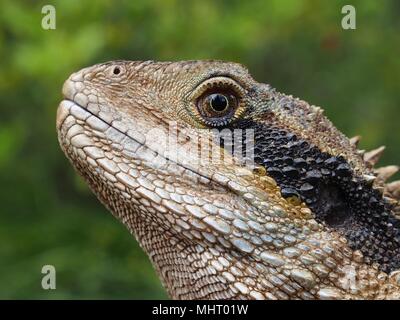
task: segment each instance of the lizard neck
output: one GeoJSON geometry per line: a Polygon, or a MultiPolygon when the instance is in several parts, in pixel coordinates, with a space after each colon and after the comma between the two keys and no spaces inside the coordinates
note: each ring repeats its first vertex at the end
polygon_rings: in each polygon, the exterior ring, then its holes
{"type": "MultiPolygon", "coordinates": [[[[109,189],[98,177],[85,175],[88,183],[101,202],[124,224],[135,237],[149,257],[170,297],[176,299],[288,299],[292,296],[299,296],[305,299],[324,298],[333,299],[354,298],[353,294],[348,291],[355,290],[360,294],[360,288],[363,287],[362,293],[364,298],[389,299],[399,299],[398,293],[399,273],[394,273],[389,281],[383,272],[355,262],[355,258],[345,260],[340,249],[333,255],[337,260],[334,264],[337,270],[331,272],[323,266],[326,256],[323,251],[318,248],[303,253],[296,249],[289,250],[290,261],[289,265],[298,265],[298,261],[306,261],[307,269],[302,267],[294,270],[294,276],[302,285],[293,284],[288,280],[293,274],[280,274],[267,264],[279,265],[283,263],[282,256],[271,254],[264,258],[269,264],[259,262],[250,255],[241,254],[234,250],[227,249],[229,242],[219,243],[211,234],[207,245],[197,239],[189,237],[190,233],[165,228],[153,221],[149,213],[133,209],[140,207],[140,200],[132,198],[127,201],[113,189],[109,189]],[[326,287],[318,292],[313,288],[316,284],[315,267],[318,272],[326,287]],[[358,275],[353,280],[351,275],[358,275]],[[137,205],[132,207],[132,202],[137,205]]],[[[306,241],[305,246],[309,246],[327,236],[324,242],[337,243],[328,233],[317,234],[310,241],[306,241]]],[[[341,247],[346,248],[345,243],[341,247]]]]}
{"type": "Polygon", "coordinates": [[[88,168],[77,163],[75,167],[86,180],[90,188],[100,201],[118,220],[124,224],[139,243],[149,257],[167,292],[172,299],[244,299],[249,298],[233,286],[237,276],[242,274],[243,264],[230,256],[224,247],[217,245],[213,247],[203,245],[196,239],[190,239],[179,234],[175,231],[162,228],[148,217],[152,216],[145,212],[135,210],[133,204],[140,205],[139,199],[130,198],[128,202],[114,189],[110,189],[98,175],[88,173],[88,168]],[[227,267],[233,271],[221,273],[227,267]]]}
{"type": "MultiPolygon", "coordinates": [[[[327,232],[315,233],[299,247],[307,250],[303,251],[295,248],[289,248],[285,259],[290,258],[290,264],[280,255],[271,253],[263,257],[265,263],[250,254],[242,254],[234,250],[230,250],[230,243],[209,234],[207,245],[194,237],[189,237],[192,233],[174,228],[170,230],[154,221],[151,214],[141,209],[153,210],[144,199],[126,198],[114,189],[108,187],[99,176],[84,174],[89,171],[77,164],[78,171],[82,173],[91,188],[100,200],[129,230],[136,238],[149,257],[170,297],[174,299],[289,299],[296,296],[305,299],[323,298],[334,299],[351,299],[359,295],[367,299],[400,299],[398,289],[400,276],[399,271],[393,273],[390,278],[379,270],[357,262],[355,255],[346,245],[327,232]],[[332,253],[333,260],[321,248],[312,246],[319,243],[331,243],[336,250],[332,253]],[[283,265],[285,260],[288,267],[295,266],[293,270],[288,270],[277,273],[273,266],[283,265]],[[300,285],[290,280],[293,276],[300,285]]],[[[157,212],[165,218],[165,213],[157,212]]]]}
{"type": "Polygon", "coordinates": [[[185,239],[178,239],[175,235],[160,229],[148,223],[144,223],[135,218],[129,226],[130,231],[136,238],[149,257],[161,280],[170,297],[174,299],[230,299],[235,298],[235,293],[228,285],[228,281],[219,275],[214,266],[221,255],[216,256],[217,250],[213,249],[210,250],[185,239]]]}

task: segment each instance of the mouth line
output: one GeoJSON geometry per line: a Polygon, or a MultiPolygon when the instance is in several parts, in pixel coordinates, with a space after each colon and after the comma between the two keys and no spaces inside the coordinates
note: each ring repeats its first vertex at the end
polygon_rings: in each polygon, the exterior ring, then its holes
{"type": "MultiPolygon", "coordinates": [[[[75,101],[68,98],[64,98],[61,102],[64,101],[68,101],[72,103],[92,116],[96,118],[106,124],[111,128],[138,144],[139,146],[144,147],[151,151],[151,152],[155,154],[155,157],[160,156],[168,162],[175,164],[180,167],[184,169],[189,171],[200,178],[206,179],[206,180],[217,184],[223,187],[227,187],[223,185],[216,181],[209,176],[204,175],[187,166],[184,165],[170,158],[164,156],[157,151],[153,149],[145,144],[140,142],[125,132],[122,131],[109,123],[97,115],[81,105],[75,101]]],[[[59,128],[63,126],[65,119],[60,123],[59,128]]],[[[70,113],[68,114],[76,118],[76,117],[70,113]]]]}

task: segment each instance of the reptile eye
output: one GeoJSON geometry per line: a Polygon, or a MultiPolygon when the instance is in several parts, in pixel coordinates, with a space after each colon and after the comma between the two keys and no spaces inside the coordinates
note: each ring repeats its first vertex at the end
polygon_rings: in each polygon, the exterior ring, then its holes
{"type": "Polygon", "coordinates": [[[222,126],[227,124],[231,119],[233,117],[238,106],[238,100],[236,96],[232,93],[227,91],[228,92],[207,92],[201,96],[198,100],[197,104],[197,108],[199,113],[206,125],[213,127],[222,126]]]}
{"type": "Polygon", "coordinates": [[[221,128],[226,126],[235,120],[241,118],[246,108],[246,90],[235,80],[227,76],[216,76],[207,79],[195,87],[191,96],[189,97],[190,101],[190,112],[196,122],[203,126],[211,128],[221,128]]]}

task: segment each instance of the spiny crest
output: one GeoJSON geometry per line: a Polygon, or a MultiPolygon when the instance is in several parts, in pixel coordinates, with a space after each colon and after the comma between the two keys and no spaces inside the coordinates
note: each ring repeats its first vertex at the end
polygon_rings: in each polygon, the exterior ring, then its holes
{"type": "MultiPolygon", "coordinates": [[[[372,183],[376,183],[380,190],[379,186],[383,186],[383,190],[386,201],[387,201],[395,207],[394,211],[399,213],[398,217],[400,218],[400,180],[395,181],[388,183],[386,182],[399,171],[400,167],[396,165],[390,165],[378,168],[373,168],[379,161],[382,156],[385,149],[385,145],[380,147],[375,149],[367,152],[364,150],[358,150],[358,153],[363,156],[363,159],[368,166],[373,169],[374,175],[365,175],[364,178],[372,183]]],[[[355,136],[349,139],[351,143],[356,149],[361,139],[361,136],[355,136]]]]}

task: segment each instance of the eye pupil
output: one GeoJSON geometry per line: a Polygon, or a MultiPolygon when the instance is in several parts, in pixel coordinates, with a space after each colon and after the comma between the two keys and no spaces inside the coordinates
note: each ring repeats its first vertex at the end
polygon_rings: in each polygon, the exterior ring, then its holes
{"type": "Polygon", "coordinates": [[[212,94],[210,97],[210,105],[212,109],[218,112],[222,112],[223,111],[227,108],[228,104],[228,100],[225,95],[219,94],[212,94]]]}
{"type": "Polygon", "coordinates": [[[120,68],[119,67],[115,67],[113,71],[114,74],[117,75],[120,73],[120,68]]]}
{"type": "Polygon", "coordinates": [[[235,91],[225,87],[221,88],[210,88],[195,100],[198,114],[202,118],[201,120],[206,126],[211,127],[222,127],[226,125],[235,119],[236,112],[240,106],[240,101],[235,91]]]}

